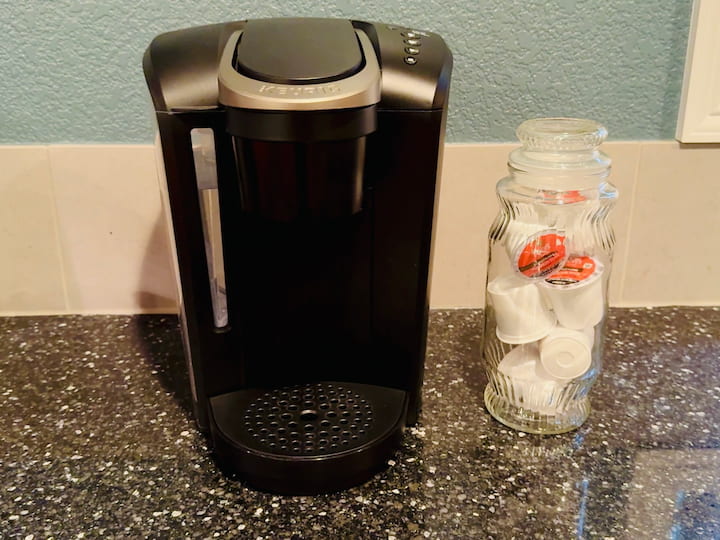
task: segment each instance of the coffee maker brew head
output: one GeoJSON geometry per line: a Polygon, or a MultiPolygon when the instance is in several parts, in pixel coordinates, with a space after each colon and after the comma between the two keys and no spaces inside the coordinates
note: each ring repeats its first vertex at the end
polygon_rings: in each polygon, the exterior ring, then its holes
{"type": "Polygon", "coordinates": [[[376,105],[380,99],[380,70],[370,39],[363,33],[357,32],[349,21],[329,19],[266,19],[251,21],[231,35],[221,55],[218,73],[219,100],[227,109],[227,131],[233,135],[237,161],[242,167],[240,176],[243,210],[271,220],[284,221],[307,218],[333,218],[357,213],[362,209],[363,171],[365,162],[366,136],[376,130],[376,105]]]}

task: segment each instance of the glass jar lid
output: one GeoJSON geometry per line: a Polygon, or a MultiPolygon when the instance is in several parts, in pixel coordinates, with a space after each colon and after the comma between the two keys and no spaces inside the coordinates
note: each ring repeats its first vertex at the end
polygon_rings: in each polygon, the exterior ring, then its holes
{"type": "Polygon", "coordinates": [[[559,118],[538,118],[525,121],[517,128],[516,133],[523,146],[511,152],[509,162],[510,166],[521,171],[545,173],[552,171],[565,171],[570,174],[596,174],[609,168],[611,159],[597,148],[607,137],[607,129],[595,121],[584,119],[557,117],[559,118]]]}

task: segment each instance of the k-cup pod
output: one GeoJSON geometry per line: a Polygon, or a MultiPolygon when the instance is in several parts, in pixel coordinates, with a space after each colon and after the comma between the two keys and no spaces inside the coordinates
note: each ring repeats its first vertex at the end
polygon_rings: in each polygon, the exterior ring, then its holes
{"type": "Polygon", "coordinates": [[[564,231],[556,229],[549,229],[533,230],[532,226],[527,228],[528,236],[522,236],[519,231],[512,244],[510,257],[513,269],[520,276],[533,280],[538,280],[550,276],[561,268],[567,259],[566,237],[564,231]]]}
{"type": "Polygon", "coordinates": [[[533,342],[520,345],[514,347],[503,357],[498,366],[498,371],[508,376],[524,380],[531,380],[538,378],[549,381],[553,379],[543,371],[540,365],[540,351],[539,346],[540,342],[533,342]]]}
{"type": "Polygon", "coordinates": [[[576,190],[558,191],[557,190],[539,190],[539,194],[547,205],[543,208],[550,208],[563,206],[566,207],[569,205],[575,205],[573,208],[579,204],[585,202],[589,199],[583,195],[582,191],[576,190]]]}
{"type": "Polygon", "coordinates": [[[566,192],[552,192],[552,199],[554,204],[548,207],[551,215],[544,219],[551,219],[557,228],[566,231],[566,240],[565,245],[568,252],[576,256],[591,255],[595,249],[596,241],[591,217],[597,214],[600,209],[599,201],[586,199],[580,191],[568,191],[566,192]]]}
{"type": "Polygon", "coordinates": [[[582,331],[587,337],[589,340],[591,348],[594,344],[595,340],[595,326],[589,326],[591,327],[584,328],[582,331]]]}
{"type": "Polygon", "coordinates": [[[604,302],[602,282],[603,265],[594,258],[587,256],[574,256],[569,258],[562,268],[541,282],[541,286],[554,311],[560,326],[575,330],[582,330],[593,327],[602,320],[604,313],[604,302]]]}
{"type": "Polygon", "coordinates": [[[515,346],[503,357],[498,366],[498,370],[506,376],[529,380],[535,377],[535,373],[536,367],[539,361],[539,344],[536,342],[515,346]]]}
{"type": "Polygon", "coordinates": [[[545,372],[540,362],[538,343],[530,343],[517,346],[504,356],[498,366],[498,371],[507,377],[510,391],[508,397],[516,405],[543,414],[554,414],[559,412],[559,403],[561,392],[564,386],[562,382],[555,379],[545,372]]]}
{"type": "Polygon", "coordinates": [[[595,250],[596,241],[592,225],[585,223],[580,223],[567,235],[567,243],[568,251],[578,256],[587,255],[591,254],[595,250]]]}
{"type": "Polygon", "coordinates": [[[504,244],[506,251],[510,261],[514,261],[517,252],[526,246],[529,240],[537,233],[548,229],[547,226],[539,224],[535,222],[528,222],[513,219],[509,222],[505,233],[504,244]]]}
{"type": "Polygon", "coordinates": [[[555,318],[551,311],[547,308],[540,290],[533,282],[519,277],[513,274],[508,274],[492,280],[487,287],[490,302],[494,309],[496,321],[496,333],[498,338],[505,343],[514,344],[528,343],[541,339],[547,335],[555,325],[555,318]]]}
{"type": "Polygon", "coordinates": [[[585,374],[590,367],[592,359],[592,342],[586,332],[559,327],[555,327],[540,343],[539,348],[540,362],[545,371],[552,377],[561,380],[570,380],[585,374]]]}

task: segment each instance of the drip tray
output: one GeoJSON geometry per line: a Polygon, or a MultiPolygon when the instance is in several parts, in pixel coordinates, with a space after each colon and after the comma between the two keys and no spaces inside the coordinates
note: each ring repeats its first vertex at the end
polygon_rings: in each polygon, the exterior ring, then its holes
{"type": "Polygon", "coordinates": [[[363,482],[384,466],[387,460],[400,444],[407,408],[407,395],[405,391],[379,386],[340,382],[320,382],[272,389],[245,389],[210,398],[211,432],[218,461],[227,470],[238,474],[259,489],[286,494],[312,494],[340,490],[363,482]]]}

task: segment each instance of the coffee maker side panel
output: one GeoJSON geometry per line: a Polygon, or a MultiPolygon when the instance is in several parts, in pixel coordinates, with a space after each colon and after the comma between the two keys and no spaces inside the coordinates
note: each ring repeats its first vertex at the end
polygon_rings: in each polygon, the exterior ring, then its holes
{"type": "Polygon", "coordinates": [[[191,396],[195,418],[199,418],[202,416],[199,408],[197,387],[192,367],[192,359],[187,324],[187,316],[185,312],[183,298],[174,232],[174,228],[171,216],[167,179],[164,163],[164,157],[160,137],[156,120],[156,133],[154,143],[155,155],[158,183],[166,225],[168,232],[172,258],[173,272],[176,282],[176,286],[183,350],[188,370],[191,396]]]}
{"type": "Polygon", "coordinates": [[[373,331],[375,348],[371,360],[390,386],[401,388],[409,392],[408,424],[416,422],[420,407],[420,390],[422,386],[429,303],[428,294],[436,193],[436,181],[441,161],[445,110],[428,111],[383,111],[378,114],[379,130],[369,141],[369,168],[366,172],[373,183],[374,216],[373,297],[373,331]]]}
{"type": "MultiPolygon", "coordinates": [[[[224,115],[220,110],[192,113],[158,113],[157,118],[166,176],[169,207],[172,218],[174,239],[182,300],[181,310],[183,322],[183,334],[193,387],[194,408],[199,427],[205,429],[208,425],[208,396],[234,389],[243,376],[240,362],[231,362],[233,348],[230,327],[217,327],[209,274],[202,215],[203,209],[202,193],[198,186],[190,132],[197,127],[210,128],[214,133],[216,147],[221,154],[228,142],[224,130],[224,115]]],[[[227,173],[218,167],[219,176],[227,173]]]]}
{"type": "Polygon", "coordinates": [[[429,287],[435,214],[443,149],[452,61],[452,54],[441,37],[433,33],[383,24],[364,25],[356,22],[372,37],[382,65],[382,98],[378,108],[378,129],[368,140],[366,178],[372,184],[374,209],[373,330],[375,349],[372,360],[391,386],[404,389],[409,393],[407,424],[415,424],[420,410],[429,305],[429,287]]]}
{"type": "Polygon", "coordinates": [[[232,33],[244,26],[245,21],[240,21],[189,28],[165,33],[154,38],[143,56],[143,68],[145,76],[156,111],[174,111],[212,109],[218,107],[218,63],[222,49],[232,33]]]}
{"type": "Polygon", "coordinates": [[[208,430],[208,393],[218,384],[212,368],[225,357],[220,351],[227,350],[227,329],[218,326],[212,304],[203,223],[204,200],[197,179],[191,132],[196,128],[213,131],[215,143],[228,140],[224,127],[224,112],[218,108],[217,66],[220,53],[229,35],[244,25],[243,21],[190,28],[161,34],[152,41],[143,58],[143,69],[155,108],[162,155],[162,188],[172,232],[179,292],[182,331],[186,358],[188,363],[194,411],[199,428],[208,430]]]}
{"type": "Polygon", "coordinates": [[[452,54],[441,36],[435,33],[380,23],[366,23],[359,21],[353,21],[354,25],[363,31],[370,37],[381,64],[382,76],[381,100],[378,105],[379,109],[400,111],[419,110],[439,110],[447,107],[450,81],[453,63],[452,54]]]}

